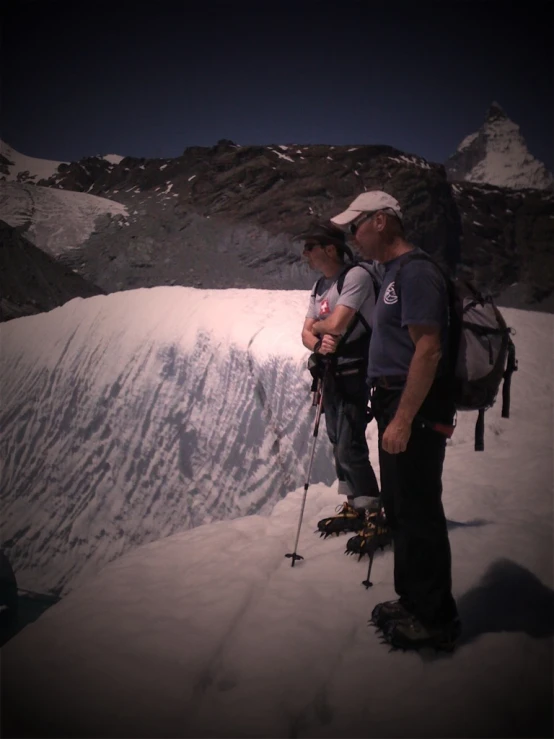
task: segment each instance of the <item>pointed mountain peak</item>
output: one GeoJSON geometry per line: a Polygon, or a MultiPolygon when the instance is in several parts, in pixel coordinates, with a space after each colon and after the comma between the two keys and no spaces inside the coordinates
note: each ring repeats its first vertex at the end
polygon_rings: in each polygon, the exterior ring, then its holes
{"type": "Polygon", "coordinates": [[[498,120],[507,120],[508,118],[503,108],[495,101],[493,101],[488,110],[486,116],[486,122],[498,120]]]}
{"type": "Polygon", "coordinates": [[[536,189],[554,189],[554,179],[543,163],[534,158],[530,152],[518,125],[508,117],[503,109],[497,102],[493,102],[489,107],[484,124],[479,130],[465,137],[455,152],[445,164],[450,181],[462,180],[515,189],[531,188],[536,189]]]}

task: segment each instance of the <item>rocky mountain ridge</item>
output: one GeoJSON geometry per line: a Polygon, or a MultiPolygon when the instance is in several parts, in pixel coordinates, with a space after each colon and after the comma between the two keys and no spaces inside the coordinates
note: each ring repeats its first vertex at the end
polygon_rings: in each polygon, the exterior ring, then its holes
{"type": "MultiPolygon", "coordinates": [[[[211,147],[188,147],[179,158],[165,159],[89,157],[78,162],[61,164],[53,174],[37,182],[43,190],[60,190],[85,198],[90,195],[109,206],[86,238],[76,236],[59,252],[63,213],[57,218],[56,230],[45,225],[34,229],[32,213],[13,212],[8,215],[39,248],[58,254],[58,259],[106,292],[167,284],[210,288],[251,287],[269,289],[307,289],[315,279],[301,259],[301,245],[293,238],[313,220],[325,220],[340,211],[359,193],[376,187],[393,193],[402,203],[409,238],[450,267],[470,276],[483,289],[508,300],[511,307],[530,307],[554,311],[554,191],[535,188],[517,189],[452,180],[444,166],[384,145],[341,146],[319,145],[240,146],[226,139],[211,147]]],[[[0,181],[0,217],[10,222],[3,212],[0,181]]],[[[34,187],[10,181],[9,187],[34,187]]]]}

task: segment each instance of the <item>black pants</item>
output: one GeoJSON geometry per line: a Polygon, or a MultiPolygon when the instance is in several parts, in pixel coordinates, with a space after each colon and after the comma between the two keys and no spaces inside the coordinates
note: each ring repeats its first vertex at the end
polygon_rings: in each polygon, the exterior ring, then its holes
{"type": "MultiPolygon", "coordinates": [[[[388,522],[393,532],[394,548],[394,583],[397,594],[410,606],[414,613],[426,626],[443,625],[458,615],[452,594],[451,571],[451,553],[442,499],[442,473],[447,439],[442,434],[414,423],[406,451],[399,454],[390,454],[382,450],[382,436],[398,406],[402,389],[376,387],[372,397],[372,407],[378,423],[379,435],[379,453],[383,504],[388,522]]],[[[420,415],[430,421],[452,423],[454,410],[450,394],[436,383],[431,390],[420,410],[420,415]]]]}
{"type": "Polygon", "coordinates": [[[328,437],[332,445],[338,481],[347,483],[353,498],[366,496],[375,497],[379,496],[379,487],[375,473],[369,459],[369,452],[365,434],[367,425],[368,390],[365,378],[365,372],[363,368],[356,374],[340,376],[332,372],[328,373],[324,389],[323,403],[328,437]]]}

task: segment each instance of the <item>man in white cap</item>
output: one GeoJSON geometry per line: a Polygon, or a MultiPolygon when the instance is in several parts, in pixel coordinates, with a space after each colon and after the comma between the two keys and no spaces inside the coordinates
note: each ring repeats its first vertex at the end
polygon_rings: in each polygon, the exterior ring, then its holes
{"type": "Polygon", "coordinates": [[[349,229],[361,254],[384,264],[385,272],[374,314],[373,330],[368,359],[368,382],[372,388],[371,405],[378,423],[382,502],[394,542],[394,582],[398,600],[378,604],[372,611],[372,620],[394,647],[413,648],[429,645],[450,650],[461,632],[451,584],[451,553],[442,501],[442,472],[447,436],[434,429],[451,427],[455,411],[447,356],[448,288],[444,278],[435,264],[405,239],[402,209],[397,200],[386,192],[376,190],[361,193],[346,210],[330,220],[349,229]]]}
{"type": "Polygon", "coordinates": [[[305,347],[312,351],[312,370],[316,375],[323,376],[324,365],[328,364],[323,390],[323,406],[328,437],[332,445],[338,481],[338,493],[347,497],[343,505],[338,506],[337,514],[323,519],[317,525],[322,536],[358,531],[364,528],[368,519],[377,512],[380,492],[377,480],[369,458],[369,452],[365,434],[367,425],[368,388],[366,381],[368,348],[376,296],[374,284],[367,269],[352,264],[353,256],[341,229],[331,224],[315,224],[299,236],[304,240],[303,256],[311,268],[322,274],[313,287],[302,331],[302,341],[305,347]],[[350,260],[345,263],[345,254],[350,260]]]}

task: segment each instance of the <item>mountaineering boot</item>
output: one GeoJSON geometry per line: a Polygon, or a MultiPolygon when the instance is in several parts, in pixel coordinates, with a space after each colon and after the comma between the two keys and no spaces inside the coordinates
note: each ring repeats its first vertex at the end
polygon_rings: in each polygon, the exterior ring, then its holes
{"type": "Polygon", "coordinates": [[[346,545],[345,554],[353,555],[358,554],[360,560],[366,553],[369,557],[378,547],[382,549],[386,546],[392,543],[392,533],[385,520],[383,513],[374,512],[366,516],[365,525],[359,534],[349,539],[346,545]]]}
{"type": "Polygon", "coordinates": [[[392,647],[405,650],[410,649],[419,649],[425,647],[431,647],[437,650],[453,651],[461,634],[461,623],[458,617],[447,623],[431,626],[426,626],[413,615],[405,619],[388,621],[384,628],[385,639],[392,647]]]}
{"type": "Polygon", "coordinates": [[[376,605],[373,609],[371,615],[371,622],[379,629],[383,630],[390,622],[409,618],[413,615],[408,605],[401,597],[400,599],[383,602],[376,605]]]}
{"type": "Polygon", "coordinates": [[[346,502],[336,508],[337,514],[320,520],[317,525],[318,533],[326,538],[332,534],[340,535],[340,533],[353,532],[363,529],[366,521],[366,513],[365,509],[358,509],[346,502]]]}

